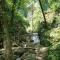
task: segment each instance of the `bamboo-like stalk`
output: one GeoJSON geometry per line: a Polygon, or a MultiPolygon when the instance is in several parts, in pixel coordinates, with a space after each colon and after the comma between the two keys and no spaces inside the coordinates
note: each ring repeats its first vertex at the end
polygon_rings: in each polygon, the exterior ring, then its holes
{"type": "Polygon", "coordinates": [[[45,15],[44,10],[42,6],[41,0],[39,0],[39,2],[41,9],[43,15],[45,27],[47,27],[47,23],[45,15]]]}

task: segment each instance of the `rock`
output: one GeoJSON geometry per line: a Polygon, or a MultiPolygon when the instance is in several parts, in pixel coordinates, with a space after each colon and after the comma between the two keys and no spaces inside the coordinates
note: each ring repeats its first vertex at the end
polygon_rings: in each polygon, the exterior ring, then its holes
{"type": "Polygon", "coordinates": [[[16,60],[21,60],[21,58],[17,58],[16,60]]]}
{"type": "Polygon", "coordinates": [[[39,49],[41,50],[40,51],[43,53],[48,51],[48,48],[47,47],[43,47],[39,49]]]}
{"type": "Polygon", "coordinates": [[[37,60],[45,60],[41,57],[36,57],[37,60]]]}

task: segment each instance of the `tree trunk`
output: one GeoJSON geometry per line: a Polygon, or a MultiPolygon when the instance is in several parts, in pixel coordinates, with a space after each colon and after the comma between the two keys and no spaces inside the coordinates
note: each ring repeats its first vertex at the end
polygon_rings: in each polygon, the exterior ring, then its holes
{"type": "Polygon", "coordinates": [[[4,47],[5,51],[4,52],[4,56],[5,60],[13,60],[12,57],[12,44],[10,39],[8,30],[7,25],[8,27],[7,20],[6,21],[7,17],[4,10],[5,10],[5,0],[0,0],[0,3],[2,4],[0,4],[2,12],[1,20],[3,21],[3,28],[2,26],[4,33],[4,47]]]}
{"type": "Polygon", "coordinates": [[[4,45],[5,53],[4,54],[5,60],[12,60],[12,45],[8,32],[6,27],[4,23],[4,27],[3,25],[5,35],[4,36],[4,45]]]}

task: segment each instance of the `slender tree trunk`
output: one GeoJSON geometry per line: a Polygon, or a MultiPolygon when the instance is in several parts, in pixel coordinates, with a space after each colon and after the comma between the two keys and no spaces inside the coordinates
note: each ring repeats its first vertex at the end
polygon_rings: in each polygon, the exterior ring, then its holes
{"type": "Polygon", "coordinates": [[[3,25],[4,31],[4,45],[5,53],[4,54],[5,60],[12,60],[12,43],[9,36],[6,25],[5,24],[3,25]]]}
{"type": "MultiPolygon", "coordinates": [[[[5,37],[4,35],[5,39],[4,45],[5,51],[5,60],[13,60],[13,59],[12,55],[13,57],[12,50],[12,43],[10,39],[9,34],[7,27],[7,24],[5,20],[4,22],[4,26],[3,24],[4,29],[5,37]]],[[[12,11],[11,10],[12,17],[11,15],[10,25],[14,25],[13,24],[14,16],[15,5],[14,7],[16,0],[13,0],[12,11]]],[[[12,27],[13,26],[11,26],[11,27],[12,27]]]]}
{"type": "Polygon", "coordinates": [[[3,22],[3,26],[4,36],[4,50],[5,48],[4,54],[5,60],[13,60],[12,57],[12,44],[10,39],[8,30],[7,25],[8,27],[7,20],[6,21],[7,17],[4,10],[5,8],[5,0],[1,0],[0,2],[1,4],[0,5],[2,9],[2,18],[1,18],[3,22]],[[6,19],[5,20],[5,18],[6,18],[6,19]]]}
{"type": "Polygon", "coordinates": [[[42,12],[44,20],[45,27],[47,27],[47,23],[44,11],[42,5],[41,0],[39,0],[39,2],[42,12]]]}

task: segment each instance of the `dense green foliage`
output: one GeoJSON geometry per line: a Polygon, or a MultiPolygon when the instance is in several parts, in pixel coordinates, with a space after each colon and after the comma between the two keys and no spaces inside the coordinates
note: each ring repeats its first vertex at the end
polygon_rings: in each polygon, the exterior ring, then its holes
{"type": "MultiPolygon", "coordinates": [[[[39,47],[38,45],[39,43],[35,45],[38,46],[39,49],[41,44],[41,46],[45,47],[48,47],[48,56],[47,58],[46,56],[47,60],[60,60],[60,46],[59,48],[60,44],[60,0],[4,0],[4,3],[3,0],[2,1],[3,3],[0,2],[1,3],[0,6],[0,40],[1,40],[5,41],[5,37],[6,39],[7,38],[8,41],[12,41],[12,43],[16,42],[17,46],[23,45],[20,47],[23,47],[25,43],[26,45],[27,43],[27,46],[36,48],[34,47],[36,46],[30,42],[31,38],[30,34],[28,38],[26,34],[35,32],[38,33],[39,39],[40,39],[40,43],[39,47]],[[6,35],[6,37],[5,36],[3,35],[6,35]]],[[[24,58],[28,58],[25,60],[35,60],[35,56],[36,58],[35,54],[31,53],[31,54],[29,53],[27,57],[24,58]],[[31,56],[32,55],[34,56],[31,56]]]]}

